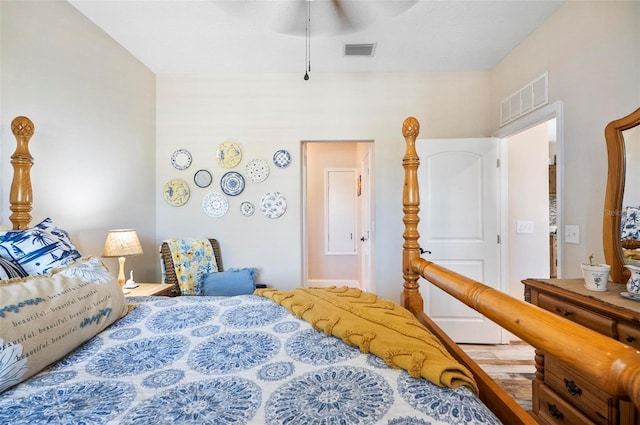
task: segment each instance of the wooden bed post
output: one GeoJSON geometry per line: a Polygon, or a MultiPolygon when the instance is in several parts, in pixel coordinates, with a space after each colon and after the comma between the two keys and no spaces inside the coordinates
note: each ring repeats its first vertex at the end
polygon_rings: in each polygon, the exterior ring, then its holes
{"type": "Polygon", "coordinates": [[[13,230],[22,230],[28,228],[31,218],[30,213],[32,209],[32,188],[30,176],[30,171],[34,161],[29,151],[28,144],[34,133],[34,126],[32,122],[29,118],[22,116],[18,116],[12,121],[11,126],[12,131],[17,141],[16,149],[11,158],[11,163],[14,169],[14,173],[10,191],[10,209],[13,213],[9,217],[13,225],[13,230]]]}
{"type": "Polygon", "coordinates": [[[401,305],[406,308],[410,307],[419,311],[423,311],[423,302],[418,283],[419,275],[412,270],[411,265],[412,260],[419,258],[421,253],[418,241],[419,235],[417,228],[419,221],[419,207],[420,203],[417,171],[420,163],[415,147],[415,140],[419,133],[420,126],[418,120],[413,117],[408,117],[403,122],[402,131],[406,144],[406,152],[403,158],[403,166],[405,174],[403,193],[403,210],[404,214],[403,221],[405,226],[402,262],[402,266],[404,282],[401,297],[401,305]]]}

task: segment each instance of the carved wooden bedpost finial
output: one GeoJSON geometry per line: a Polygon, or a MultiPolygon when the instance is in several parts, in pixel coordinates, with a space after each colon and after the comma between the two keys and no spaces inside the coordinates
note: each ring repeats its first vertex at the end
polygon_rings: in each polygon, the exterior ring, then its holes
{"type": "Polygon", "coordinates": [[[22,116],[18,116],[11,122],[11,128],[17,142],[16,150],[11,157],[11,163],[14,169],[14,173],[10,193],[10,209],[13,213],[10,215],[10,219],[13,224],[13,230],[19,230],[26,229],[31,221],[32,199],[32,188],[30,176],[30,171],[34,161],[29,151],[28,144],[34,133],[34,124],[29,118],[22,116]]]}
{"type": "Polygon", "coordinates": [[[420,126],[418,120],[413,117],[409,117],[404,120],[402,130],[406,145],[406,152],[403,158],[403,167],[405,171],[405,176],[403,192],[403,210],[404,214],[403,221],[405,225],[402,264],[403,269],[404,287],[401,297],[401,303],[405,308],[411,306],[421,311],[423,310],[423,300],[419,291],[418,274],[411,270],[411,260],[420,257],[420,247],[418,242],[419,234],[417,228],[419,221],[418,213],[420,204],[417,172],[420,161],[415,149],[415,141],[419,133],[420,126]]]}

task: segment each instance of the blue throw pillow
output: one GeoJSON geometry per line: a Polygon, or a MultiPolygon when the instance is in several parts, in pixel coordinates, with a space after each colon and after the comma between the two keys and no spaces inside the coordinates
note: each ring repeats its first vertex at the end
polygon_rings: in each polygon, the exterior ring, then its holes
{"type": "Polygon", "coordinates": [[[232,269],[222,272],[211,273],[204,278],[202,295],[219,296],[228,296],[252,294],[255,288],[254,277],[257,269],[249,268],[243,269],[232,269]]]}
{"type": "Polygon", "coordinates": [[[28,275],[45,274],[55,268],[63,266],[81,258],[81,254],[73,244],[67,232],[56,227],[49,217],[33,227],[23,230],[0,231],[0,256],[10,260],[19,265],[28,275]]]}

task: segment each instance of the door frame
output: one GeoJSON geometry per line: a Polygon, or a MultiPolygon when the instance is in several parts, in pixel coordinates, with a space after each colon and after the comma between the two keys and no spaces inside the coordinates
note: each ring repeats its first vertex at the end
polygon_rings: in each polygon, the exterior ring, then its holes
{"type": "Polygon", "coordinates": [[[373,214],[374,212],[373,207],[375,203],[373,200],[374,195],[372,174],[373,166],[373,143],[367,145],[359,159],[359,166],[360,172],[358,189],[360,193],[358,204],[359,211],[358,224],[358,229],[361,243],[358,251],[359,265],[358,278],[360,289],[366,292],[376,293],[376,284],[374,271],[375,233],[373,214]],[[365,224],[368,220],[368,227],[365,228],[365,224]]]}
{"type": "MultiPolygon", "coordinates": [[[[300,210],[301,216],[301,245],[300,247],[302,256],[301,273],[302,278],[301,287],[308,287],[309,278],[308,274],[309,270],[308,263],[308,229],[307,216],[306,212],[308,199],[307,192],[307,145],[310,143],[353,143],[366,145],[366,151],[369,156],[369,208],[370,246],[369,255],[370,259],[369,263],[370,291],[375,290],[375,219],[374,214],[375,210],[374,191],[373,185],[375,172],[374,161],[374,140],[370,139],[360,140],[345,140],[302,140],[300,145],[301,159],[301,206],[300,210]]],[[[362,265],[361,246],[357,244],[357,253],[358,269],[360,272],[362,265]]],[[[356,227],[358,231],[361,225],[360,220],[363,218],[358,213],[358,221],[356,227]]],[[[356,160],[356,169],[360,166],[361,157],[356,160]]]]}
{"type": "Polygon", "coordinates": [[[492,136],[500,139],[500,158],[501,162],[500,173],[500,183],[501,227],[500,232],[502,236],[501,255],[503,262],[501,268],[502,281],[508,281],[509,252],[508,239],[508,153],[507,140],[510,136],[524,131],[539,124],[555,118],[556,122],[556,214],[557,236],[557,277],[562,279],[564,258],[563,253],[564,235],[563,204],[564,156],[563,105],[562,101],[556,101],[533,111],[524,116],[517,119],[492,133],[492,136]]]}

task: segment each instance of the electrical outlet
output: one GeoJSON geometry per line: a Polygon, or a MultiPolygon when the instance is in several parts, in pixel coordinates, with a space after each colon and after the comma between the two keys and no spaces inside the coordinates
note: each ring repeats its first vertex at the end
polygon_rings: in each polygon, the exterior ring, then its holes
{"type": "Polygon", "coordinates": [[[579,244],[580,242],[580,233],[579,226],[577,225],[565,225],[565,243],[579,244]]]}
{"type": "Polygon", "coordinates": [[[516,228],[516,232],[519,233],[534,233],[534,225],[533,221],[518,220],[517,223],[516,228]]]}

